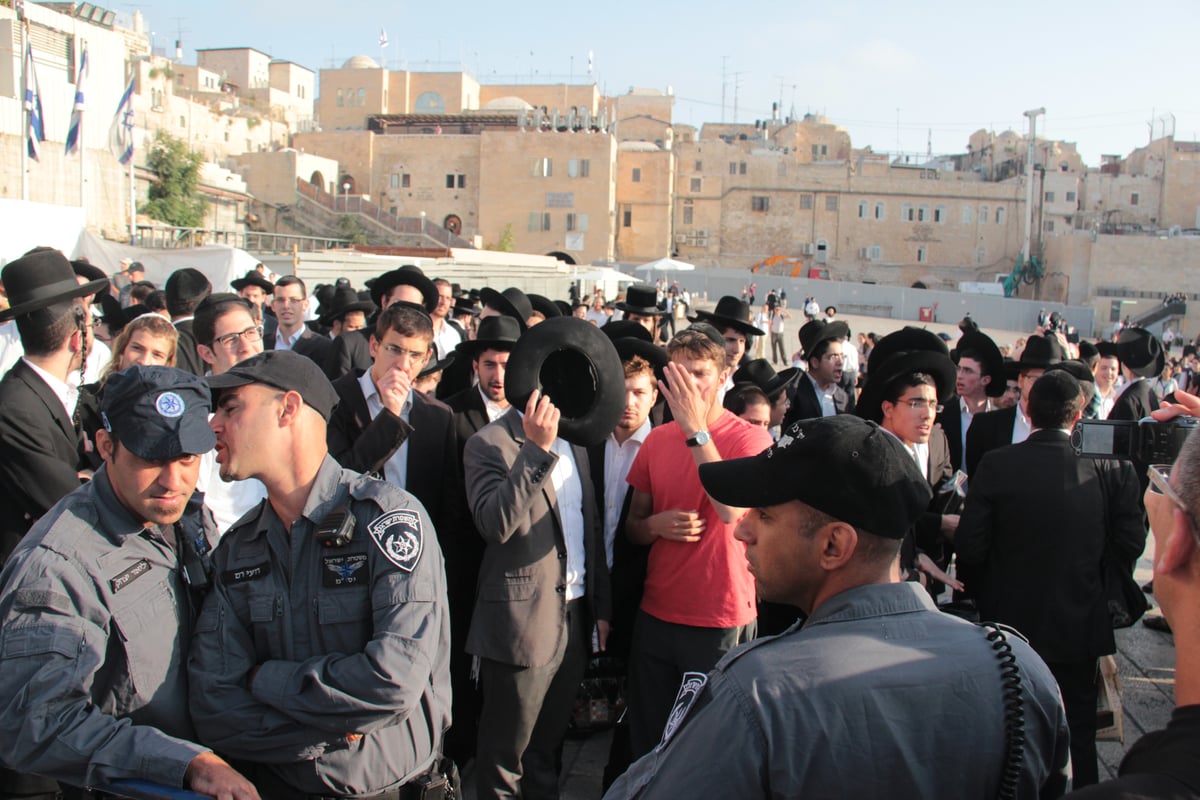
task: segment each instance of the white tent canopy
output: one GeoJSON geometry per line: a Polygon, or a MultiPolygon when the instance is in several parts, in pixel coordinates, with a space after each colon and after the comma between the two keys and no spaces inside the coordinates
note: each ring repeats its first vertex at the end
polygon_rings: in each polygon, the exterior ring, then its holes
{"type": "Polygon", "coordinates": [[[635,272],[642,273],[654,272],[687,271],[693,271],[696,267],[691,264],[666,257],[649,262],[636,267],[635,272]]]}

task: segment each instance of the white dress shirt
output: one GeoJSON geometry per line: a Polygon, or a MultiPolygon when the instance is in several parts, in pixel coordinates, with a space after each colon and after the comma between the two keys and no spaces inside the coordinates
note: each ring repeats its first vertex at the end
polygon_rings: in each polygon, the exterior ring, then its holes
{"type": "MultiPolygon", "coordinates": [[[[966,441],[967,433],[974,415],[965,399],[959,396],[960,418],[960,427],[962,452],[966,453],[966,441]]],[[[982,413],[994,410],[991,398],[989,398],[985,400],[985,406],[982,413]]]]}
{"type": "MultiPolygon", "coordinates": [[[[384,465],[384,479],[400,488],[406,488],[407,470],[408,440],[406,439],[384,465]]],[[[371,420],[375,419],[384,408],[369,369],[358,378],[358,383],[366,401],[371,420]]],[[[411,389],[401,409],[400,418],[409,424],[413,403],[413,393],[411,389]]]]}
{"type": "Polygon", "coordinates": [[[821,407],[823,417],[835,416],[837,414],[836,407],[834,403],[834,392],[837,387],[837,384],[831,384],[827,390],[821,388],[817,381],[810,374],[806,373],[806,377],[811,383],[814,388],[818,400],[821,407]]]}
{"type": "Polygon", "coordinates": [[[581,479],[572,446],[561,438],[556,438],[551,449],[558,457],[550,476],[557,500],[556,504],[567,550],[566,581],[566,600],[570,601],[582,597],[585,591],[586,557],[584,538],[583,494],[581,479]]]}
{"type": "Polygon", "coordinates": [[[50,388],[62,404],[68,418],[73,419],[75,412],[79,394],[78,388],[74,386],[69,382],[65,382],[43,369],[26,358],[22,357],[21,360],[41,378],[50,388]]]}
{"type": "Polygon", "coordinates": [[[1013,429],[1012,444],[1024,442],[1028,437],[1032,431],[1031,419],[1021,411],[1020,403],[1015,407],[1016,413],[1013,429]]]}
{"type": "Polygon", "coordinates": [[[626,479],[630,468],[641,446],[651,429],[650,422],[648,418],[624,443],[618,443],[615,436],[611,433],[605,441],[604,466],[604,498],[605,502],[604,523],[604,533],[607,564],[611,569],[613,562],[613,552],[616,530],[628,486],[626,479]]]}
{"type": "Polygon", "coordinates": [[[484,403],[489,422],[494,422],[508,410],[508,406],[502,406],[490,399],[477,385],[477,388],[484,403]]]}
{"type": "Polygon", "coordinates": [[[276,329],[275,345],[274,350],[291,350],[303,334],[305,330],[305,326],[301,325],[293,335],[289,336],[285,335],[281,328],[276,329]]]}

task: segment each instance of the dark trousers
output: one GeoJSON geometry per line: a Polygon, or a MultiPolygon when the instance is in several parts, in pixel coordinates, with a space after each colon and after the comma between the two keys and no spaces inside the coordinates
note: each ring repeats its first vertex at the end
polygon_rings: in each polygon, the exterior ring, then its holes
{"type": "Polygon", "coordinates": [[[772,364],[777,364],[782,361],[786,368],[789,363],[789,358],[785,346],[783,333],[778,333],[772,332],[770,335],[772,364]]]}
{"type": "Polygon", "coordinates": [[[724,654],[736,646],[753,638],[756,624],[726,628],[704,628],[665,622],[639,610],[635,623],[630,668],[628,707],[632,759],[636,760],[654,748],[660,740],[685,672],[709,672],[724,654]]]}
{"type": "Polygon", "coordinates": [[[1072,790],[1098,783],[1098,771],[1096,741],[1096,712],[1098,696],[1097,683],[1098,660],[1083,662],[1046,662],[1058,684],[1063,698],[1070,735],[1070,751],[1073,773],[1072,790]]]}
{"type": "Polygon", "coordinates": [[[58,795],[60,788],[57,782],[40,776],[28,775],[0,767],[0,800],[54,800],[58,795]]]}
{"type": "Polygon", "coordinates": [[[565,735],[586,663],[587,627],[585,602],[580,599],[567,603],[567,641],[562,654],[548,665],[539,667],[521,667],[481,658],[480,683],[483,698],[476,758],[477,797],[481,800],[521,796],[525,800],[559,797],[557,750],[565,735]]]}

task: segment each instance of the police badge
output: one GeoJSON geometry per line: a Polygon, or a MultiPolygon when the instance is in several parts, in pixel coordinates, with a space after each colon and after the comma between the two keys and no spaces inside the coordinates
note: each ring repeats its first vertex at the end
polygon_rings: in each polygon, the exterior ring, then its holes
{"type": "Polygon", "coordinates": [[[681,685],[665,726],[661,740],[654,752],[660,752],[665,748],[679,728],[702,692],[708,681],[708,677],[706,673],[688,671],[684,673],[681,685]]]}
{"type": "Polygon", "coordinates": [[[423,547],[422,528],[419,514],[413,511],[399,510],[385,513],[368,524],[367,528],[374,541],[387,558],[401,570],[411,573],[420,559],[423,547]]]}

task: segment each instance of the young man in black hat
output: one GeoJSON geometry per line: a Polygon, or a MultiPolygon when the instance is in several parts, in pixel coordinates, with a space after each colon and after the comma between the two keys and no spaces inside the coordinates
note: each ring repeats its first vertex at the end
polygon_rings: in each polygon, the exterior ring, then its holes
{"type": "MultiPolygon", "coordinates": [[[[361,299],[356,291],[349,286],[335,287],[325,306],[325,310],[319,318],[320,323],[329,328],[329,336],[332,340],[344,333],[361,330],[367,327],[367,319],[375,312],[375,305],[369,300],[361,299]]],[[[332,370],[332,358],[329,366],[332,370]]],[[[332,380],[338,376],[330,376],[332,380]]]]}
{"type": "MultiPolygon", "coordinates": [[[[217,537],[209,519],[190,503],[199,470],[199,454],[211,449],[215,439],[207,423],[209,390],[199,378],[169,367],[136,367],[114,374],[104,386],[100,407],[107,425],[95,435],[104,463],[91,482],[71,493],[31,530],[0,576],[0,697],[6,734],[0,745],[0,760],[80,788],[138,778],[214,796],[258,800],[253,786],[207,748],[197,745],[188,712],[186,673],[182,657],[208,580],[208,553],[217,537]]],[[[20,790],[7,775],[0,796],[20,790]]]]}
{"type": "MultiPolygon", "coordinates": [[[[267,327],[267,320],[270,315],[265,313],[268,297],[274,293],[274,285],[256,270],[251,270],[242,278],[231,281],[231,288],[254,306],[254,315],[257,321],[267,327]]],[[[274,323],[270,325],[273,334],[274,323]]]]}
{"type": "Polygon", "coordinates": [[[1025,399],[1033,430],[1024,442],[987,453],[977,467],[954,542],[960,564],[978,565],[973,591],[982,618],[1011,625],[1020,631],[1049,666],[1061,688],[1070,728],[1074,787],[1086,786],[1098,780],[1095,740],[1097,658],[1116,651],[1105,593],[1102,562],[1106,556],[1130,570],[1146,544],[1137,482],[1131,462],[1078,457],[1071,448],[1068,432],[1080,418],[1086,399],[1079,382],[1065,370],[1052,370],[1037,379],[1025,399]]]}
{"type": "Polygon", "coordinates": [[[921,586],[897,582],[896,561],[901,539],[930,502],[930,489],[897,439],[856,416],[843,415],[797,422],[764,454],[699,467],[703,488],[719,502],[749,510],[735,530],[761,598],[797,606],[810,616],[804,625],[738,648],[724,657],[712,671],[686,674],[656,750],[635,764],[609,791],[607,798],[707,797],[715,787],[731,787],[734,796],[814,796],[937,798],[995,797],[1009,771],[1018,796],[1056,796],[1066,786],[1067,731],[1053,678],[1036,654],[1015,634],[1004,635],[1021,677],[1013,687],[986,631],[939,611],[921,586]],[[1021,728],[1024,746],[1010,761],[1005,754],[1012,746],[1004,714],[1007,702],[1025,707],[1021,728]]]}
{"type": "Polygon", "coordinates": [[[633,284],[626,289],[625,300],[616,303],[616,309],[623,312],[623,319],[640,324],[650,332],[653,341],[658,341],[660,320],[667,312],[659,308],[657,302],[657,290],[652,284],[633,284]]]}
{"type": "MultiPolygon", "coordinates": [[[[732,296],[722,296],[712,312],[698,311],[695,317],[690,318],[693,322],[700,321],[708,323],[718,330],[725,342],[725,348],[729,356],[728,365],[731,373],[741,365],[746,354],[748,338],[758,336],[764,336],[765,332],[750,323],[751,313],[751,304],[732,296]]],[[[725,389],[732,388],[728,384],[725,389]]]]}
{"type": "Polygon", "coordinates": [[[840,385],[844,361],[841,348],[848,346],[845,340],[849,332],[848,326],[842,321],[828,323],[823,320],[812,320],[802,327],[799,334],[804,359],[807,365],[807,373],[794,384],[789,409],[783,421],[784,429],[799,420],[852,412],[848,394],[840,385]]]}
{"type": "Polygon", "coordinates": [[[488,423],[496,420],[508,410],[509,405],[505,395],[505,378],[508,356],[521,334],[520,322],[514,317],[494,316],[481,319],[476,338],[460,343],[456,348],[457,359],[469,364],[476,380],[475,384],[447,398],[445,402],[454,412],[460,452],[470,437],[488,423]]]}
{"type": "Polygon", "coordinates": [[[960,338],[951,356],[956,365],[955,395],[946,399],[943,412],[938,415],[937,422],[945,433],[950,450],[951,463],[955,471],[962,468],[967,432],[976,415],[1000,409],[992,400],[1004,394],[1005,382],[1003,357],[993,339],[973,328],[969,328],[960,338]]]}
{"type": "Polygon", "coordinates": [[[1161,342],[1148,331],[1139,327],[1125,327],[1118,336],[1116,347],[1125,384],[1113,404],[1108,419],[1134,421],[1143,418],[1158,408],[1160,398],[1156,395],[1147,379],[1159,375],[1166,361],[1161,342]]]}
{"type": "Polygon", "coordinates": [[[197,351],[192,322],[196,308],[202,300],[212,293],[212,285],[206,276],[195,268],[184,268],[175,271],[167,279],[165,289],[167,310],[179,334],[177,347],[176,366],[198,376],[204,375],[205,367],[197,351]]]}
{"type": "Polygon", "coordinates": [[[963,467],[969,476],[973,476],[975,470],[984,454],[990,450],[1024,441],[1032,429],[1032,424],[1028,415],[1028,394],[1033,385],[1044,373],[1046,368],[1063,360],[1063,350],[1055,336],[1030,335],[1020,357],[1018,383],[1022,394],[1017,406],[974,415],[967,433],[963,467]]]}
{"type": "MultiPolygon", "coordinates": [[[[373,303],[381,312],[395,302],[406,302],[423,307],[429,313],[436,309],[439,301],[438,290],[432,281],[415,265],[404,265],[367,281],[373,303]]],[[[369,346],[369,330],[364,330],[346,332],[334,339],[334,354],[331,361],[332,365],[327,372],[331,379],[368,370],[372,364],[369,346]]],[[[368,329],[374,320],[368,320],[368,329]]]]}

